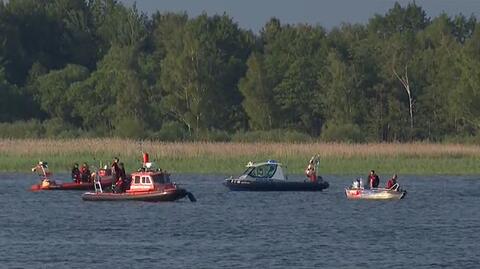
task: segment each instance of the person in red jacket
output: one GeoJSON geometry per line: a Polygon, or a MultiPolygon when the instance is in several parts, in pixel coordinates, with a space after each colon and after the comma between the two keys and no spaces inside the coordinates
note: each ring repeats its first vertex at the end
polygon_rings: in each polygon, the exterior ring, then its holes
{"type": "Polygon", "coordinates": [[[397,174],[394,174],[391,179],[388,180],[386,187],[386,189],[392,189],[397,183],[397,178],[398,178],[397,174]]]}
{"type": "Polygon", "coordinates": [[[374,188],[378,188],[380,181],[379,183],[379,178],[377,174],[376,174],[374,170],[371,170],[369,175],[368,177],[369,185],[370,189],[374,188]]]}

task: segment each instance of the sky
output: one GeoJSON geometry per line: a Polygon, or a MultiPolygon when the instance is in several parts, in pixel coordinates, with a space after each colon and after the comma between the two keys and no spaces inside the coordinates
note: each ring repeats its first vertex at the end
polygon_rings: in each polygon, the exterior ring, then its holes
{"type": "MultiPolygon", "coordinates": [[[[191,18],[205,12],[210,15],[227,13],[242,28],[258,32],[270,18],[277,17],[283,23],[295,24],[300,23],[307,23],[313,25],[320,25],[329,29],[339,25],[343,22],[350,23],[365,23],[376,14],[385,14],[394,4],[395,0],[135,0],[119,0],[129,6],[136,2],[137,8],[142,11],[151,14],[156,11],[165,12],[181,12],[186,11],[191,18]]],[[[415,0],[416,4],[422,7],[426,12],[428,17],[433,18],[444,12],[451,16],[462,14],[467,16],[474,15],[480,19],[480,0],[415,0]]],[[[397,0],[402,6],[406,6],[412,0],[397,0]]]]}

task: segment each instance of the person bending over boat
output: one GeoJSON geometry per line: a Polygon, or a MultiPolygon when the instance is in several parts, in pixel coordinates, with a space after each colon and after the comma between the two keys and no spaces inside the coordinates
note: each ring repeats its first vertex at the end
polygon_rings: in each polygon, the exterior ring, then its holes
{"type": "Polygon", "coordinates": [[[87,164],[88,163],[83,163],[80,169],[80,174],[81,182],[90,182],[91,178],[91,173],[87,164]]]}
{"type": "Polygon", "coordinates": [[[394,174],[391,179],[388,180],[386,187],[386,189],[393,189],[396,185],[398,188],[397,178],[398,178],[397,174],[394,174]]]}
{"type": "Polygon", "coordinates": [[[81,181],[81,177],[78,163],[75,163],[72,168],[71,173],[72,180],[77,183],[80,183],[81,181]]]}
{"type": "Polygon", "coordinates": [[[311,182],[316,182],[317,180],[317,179],[314,162],[314,158],[313,156],[310,160],[308,165],[305,171],[305,175],[309,178],[311,182]]]}
{"type": "Polygon", "coordinates": [[[380,181],[378,176],[373,169],[372,171],[371,169],[369,176],[368,175],[369,185],[370,189],[374,188],[378,188],[380,181]]]}

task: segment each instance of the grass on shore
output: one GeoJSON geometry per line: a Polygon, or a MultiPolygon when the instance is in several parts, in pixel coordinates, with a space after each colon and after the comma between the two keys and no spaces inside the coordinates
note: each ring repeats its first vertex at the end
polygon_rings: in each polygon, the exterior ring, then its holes
{"type": "Polygon", "coordinates": [[[222,143],[199,142],[169,143],[146,141],[142,142],[120,139],[24,140],[5,139],[0,141],[0,171],[28,172],[32,165],[40,160],[48,161],[52,172],[68,171],[74,162],[96,164],[109,162],[117,155],[130,172],[140,166],[141,151],[149,152],[151,160],[162,168],[174,173],[241,174],[247,161],[263,161],[269,159],[275,159],[287,165],[289,174],[302,174],[309,157],[319,153],[321,160],[320,174],[337,174],[362,175],[373,169],[383,175],[395,172],[402,174],[442,174],[451,175],[480,174],[480,168],[477,164],[480,159],[480,147],[473,145],[412,143],[408,144],[393,143],[387,144],[381,143],[367,144],[323,143],[222,143]]]}

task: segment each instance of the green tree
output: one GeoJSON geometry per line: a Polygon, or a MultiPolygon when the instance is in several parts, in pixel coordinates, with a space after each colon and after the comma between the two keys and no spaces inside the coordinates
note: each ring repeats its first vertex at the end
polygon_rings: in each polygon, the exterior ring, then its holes
{"type": "Polygon", "coordinates": [[[112,45],[120,46],[133,47],[143,44],[147,36],[147,25],[148,23],[146,15],[139,12],[134,4],[132,8],[128,8],[121,4],[116,0],[94,0],[90,2],[90,7],[95,27],[98,40],[98,46],[99,54],[104,55],[112,45]]]}
{"type": "Polygon", "coordinates": [[[271,87],[268,83],[267,76],[263,61],[262,55],[258,53],[252,53],[247,62],[248,70],[245,77],[240,80],[239,84],[239,88],[244,97],[243,103],[243,107],[248,117],[249,126],[253,130],[270,130],[276,128],[275,124],[278,120],[273,119],[277,113],[277,109],[275,103],[274,94],[271,87]]]}
{"type": "Polygon", "coordinates": [[[261,34],[261,39],[263,43],[263,65],[266,72],[265,79],[266,83],[271,89],[276,110],[276,114],[272,119],[276,121],[272,124],[281,128],[297,129],[314,134],[319,134],[323,123],[322,100],[319,86],[317,82],[317,75],[320,71],[325,61],[326,53],[326,42],[324,29],[320,27],[313,27],[306,25],[300,25],[296,27],[289,25],[281,25],[278,19],[272,18],[265,26],[261,34]]]}
{"type": "Polygon", "coordinates": [[[22,97],[19,93],[18,88],[8,82],[6,78],[3,66],[1,64],[1,57],[0,59],[0,122],[8,122],[16,120],[21,119],[22,109],[19,105],[22,104],[22,97]]]}
{"type": "Polygon", "coordinates": [[[66,122],[76,123],[72,116],[73,109],[77,100],[72,98],[71,90],[71,86],[75,83],[81,82],[90,76],[87,68],[76,65],[67,65],[64,69],[52,71],[45,75],[38,77],[35,84],[36,88],[35,98],[39,101],[42,110],[46,112],[51,118],[59,118],[66,122]]]}
{"type": "Polygon", "coordinates": [[[165,93],[162,103],[166,114],[185,124],[191,130],[197,132],[209,129],[225,129],[229,130],[237,128],[243,117],[243,112],[241,108],[241,96],[236,85],[245,71],[245,62],[250,50],[248,35],[240,30],[236,24],[226,15],[209,17],[205,14],[187,22],[183,30],[176,32],[179,36],[173,37],[176,43],[167,44],[167,55],[162,63],[161,72],[161,83],[165,93]]]}
{"type": "Polygon", "coordinates": [[[145,93],[142,89],[143,83],[138,74],[138,51],[129,47],[120,48],[113,46],[99,64],[99,68],[87,79],[83,82],[72,85],[72,98],[79,101],[75,103],[74,110],[74,114],[82,119],[84,128],[96,130],[100,133],[112,135],[132,137],[142,137],[144,134],[144,122],[147,106],[145,102],[145,93]]]}

